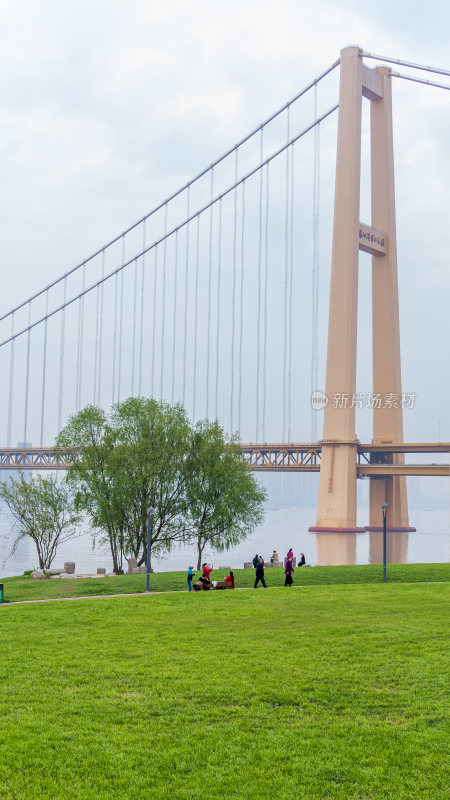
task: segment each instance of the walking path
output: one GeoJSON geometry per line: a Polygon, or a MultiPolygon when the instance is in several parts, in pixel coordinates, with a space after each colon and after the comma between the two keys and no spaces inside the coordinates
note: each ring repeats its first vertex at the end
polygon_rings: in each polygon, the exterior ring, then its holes
{"type": "MultiPolygon", "coordinates": [[[[181,590],[153,591],[149,592],[125,593],[79,596],[52,598],[30,600],[24,600],[0,603],[0,608],[6,607],[10,607],[23,604],[31,604],[93,599],[107,599],[125,597],[143,597],[152,595],[171,594],[189,593],[188,590],[181,590]]],[[[288,588],[290,589],[309,588],[313,586],[342,585],[376,585],[371,583],[363,584],[345,584],[294,584],[288,588]]],[[[449,581],[414,581],[410,583],[406,582],[394,582],[392,585],[445,584],[449,581]]],[[[235,587],[234,591],[242,591],[251,590],[255,587],[235,587]]],[[[286,588],[279,586],[268,586],[269,589],[286,588]]]]}

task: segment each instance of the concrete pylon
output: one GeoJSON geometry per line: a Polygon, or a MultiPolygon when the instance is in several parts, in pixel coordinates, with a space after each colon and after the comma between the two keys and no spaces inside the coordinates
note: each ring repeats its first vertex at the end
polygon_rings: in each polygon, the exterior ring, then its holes
{"type": "Polygon", "coordinates": [[[361,143],[362,63],[358,47],[348,47],[341,51],[338,130],[334,214],[326,383],[326,394],[329,400],[324,412],[324,425],[316,527],[309,530],[356,531],[356,459],[355,408],[350,401],[356,389],[357,318],[358,284],[361,143]],[[343,400],[340,408],[338,397],[343,400]]]}
{"type": "MultiPolygon", "coordinates": [[[[394,166],[392,114],[392,92],[390,71],[385,67],[378,67],[376,71],[382,76],[382,98],[371,104],[371,188],[372,226],[386,233],[387,251],[382,257],[372,256],[372,315],[373,337],[373,397],[385,398],[391,395],[391,404],[381,403],[373,407],[373,443],[403,443],[403,415],[401,403],[402,393],[398,291],[394,166]]],[[[395,476],[384,480],[370,479],[370,508],[369,527],[373,530],[381,530],[383,524],[381,505],[386,502],[389,506],[388,529],[403,530],[414,530],[409,527],[406,476],[395,476]]],[[[405,463],[404,454],[393,454],[393,463],[405,463]]]]}
{"type": "MultiPolygon", "coordinates": [[[[317,532],[354,533],[368,529],[356,527],[357,438],[355,431],[358,281],[359,248],[372,253],[373,299],[373,395],[382,398],[379,407],[374,403],[374,443],[403,443],[403,435],[396,243],[392,123],[391,77],[387,68],[370,69],[363,64],[360,51],[356,46],[341,50],[341,64],[333,239],[326,380],[327,405],[324,410],[324,426],[316,526],[309,529],[317,532]],[[371,101],[372,215],[372,228],[360,223],[361,113],[363,96],[371,101]],[[385,400],[388,395],[392,399],[387,405],[385,400]]],[[[388,502],[390,508],[388,522],[390,529],[409,530],[407,501],[405,477],[397,477],[384,480],[371,479],[370,504],[370,527],[376,531],[382,526],[381,504],[388,502]]],[[[396,463],[402,463],[404,455],[393,456],[396,463]]]]}

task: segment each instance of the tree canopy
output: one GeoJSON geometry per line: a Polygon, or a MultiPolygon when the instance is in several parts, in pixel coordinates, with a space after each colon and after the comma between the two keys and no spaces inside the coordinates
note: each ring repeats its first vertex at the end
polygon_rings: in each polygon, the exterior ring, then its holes
{"type": "Polygon", "coordinates": [[[199,565],[206,544],[219,551],[238,544],[262,519],[262,506],[265,495],[242,460],[236,437],[227,437],[218,423],[205,421],[192,428],[181,404],[172,405],[150,398],[130,398],[113,406],[109,414],[91,405],[71,417],[57,438],[56,444],[62,448],[81,452],[68,471],[68,480],[75,494],[77,508],[88,514],[98,539],[109,544],[115,571],[122,571],[124,558],[134,556],[141,565],[147,560],[147,521],[149,506],[154,509],[151,542],[151,552],[159,556],[170,550],[174,542],[196,542],[199,565]]]}
{"type": "Polygon", "coordinates": [[[204,550],[207,544],[219,552],[235,546],[249,535],[253,529],[263,521],[263,503],[267,493],[260,487],[242,459],[236,436],[228,438],[219,423],[204,421],[197,424],[193,432],[191,446],[186,465],[186,505],[188,529],[188,538],[195,541],[197,548],[197,569],[200,569],[204,550]]]}
{"type": "Polygon", "coordinates": [[[26,474],[20,472],[18,478],[12,478],[7,482],[0,483],[0,497],[7,506],[15,521],[14,526],[17,533],[10,555],[14,554],[21,540],[29,537],[35,543],[40,569],[50,568],[60,544],[78,535],[75,526],[80,522],[80,515],[74,508],[70,489],[64,482],[60,483],[56,475],[26,474]]]}
{"type": "Polygon", "coordinates": [[[57,438],[57,445],[67,449],[82,448],[82,456],[69,468],[68,479],[76,490],[77,505],[87,513],[101,540],[109,543],[115,571],[122,571],[124,554],[135,556],[140,564],[145,562],[147,549],[147,511],[150,506],[154,508],[151,546],[154,553],[162,553],[170,549],[173,541],[181,539],[184,531],[185,492],[184,463],[189,450],[191,430],[184,410],[180,405],[172,406],[154,399],[130,398],[114,405],[108,417],[101,409],[89,406],[72,417],[57,438]]]}

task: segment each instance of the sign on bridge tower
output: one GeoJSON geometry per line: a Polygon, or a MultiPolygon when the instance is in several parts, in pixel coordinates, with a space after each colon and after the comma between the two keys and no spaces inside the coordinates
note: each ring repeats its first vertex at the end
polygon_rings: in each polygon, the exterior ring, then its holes
{"type": "MultiPolygon", "coordinates": [[[[373,396],[402,398],[400,349],[392,122],[391,78],[387,67],[370,69],[363,64],[360,50],[356,47],[348,47],[341,51],[341,67],[334,219],[327,359],[326,392],[329,402],[325,409],[317,518],[313,531],[354,532],[367,529],[357,527],[356,487],[357,473],[357,439],[355,427],[356,362],[359,248],[372,254],[373,396]],[[361,118],[363,95],[371,102],[371,166],[372,218],[370,226],[360,223],[361,118]]],[[[405,476],[370,479],[370,529],[382,528],[382,503],[389,503],[389,528],[399,530],[414,530],[409,527],[405,476]]],[[[403,443],[403,423],[401,402],[386,406],[373,402],[373,441],[377,444],[403,443]]],[[[393,463],[404,463],[404,454],[392,454],[393,463]]]]}

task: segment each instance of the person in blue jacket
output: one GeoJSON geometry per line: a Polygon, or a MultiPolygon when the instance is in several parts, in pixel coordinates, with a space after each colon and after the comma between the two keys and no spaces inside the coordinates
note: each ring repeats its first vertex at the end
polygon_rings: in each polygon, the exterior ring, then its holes
{"type": "Polygon", "coordinates": [[[196,573],[193,570],[193,566],[189,566],[187,574],[187,577],[188,589],[190,593],[192,590],[192,581],[193,577],[196,573]]]}

